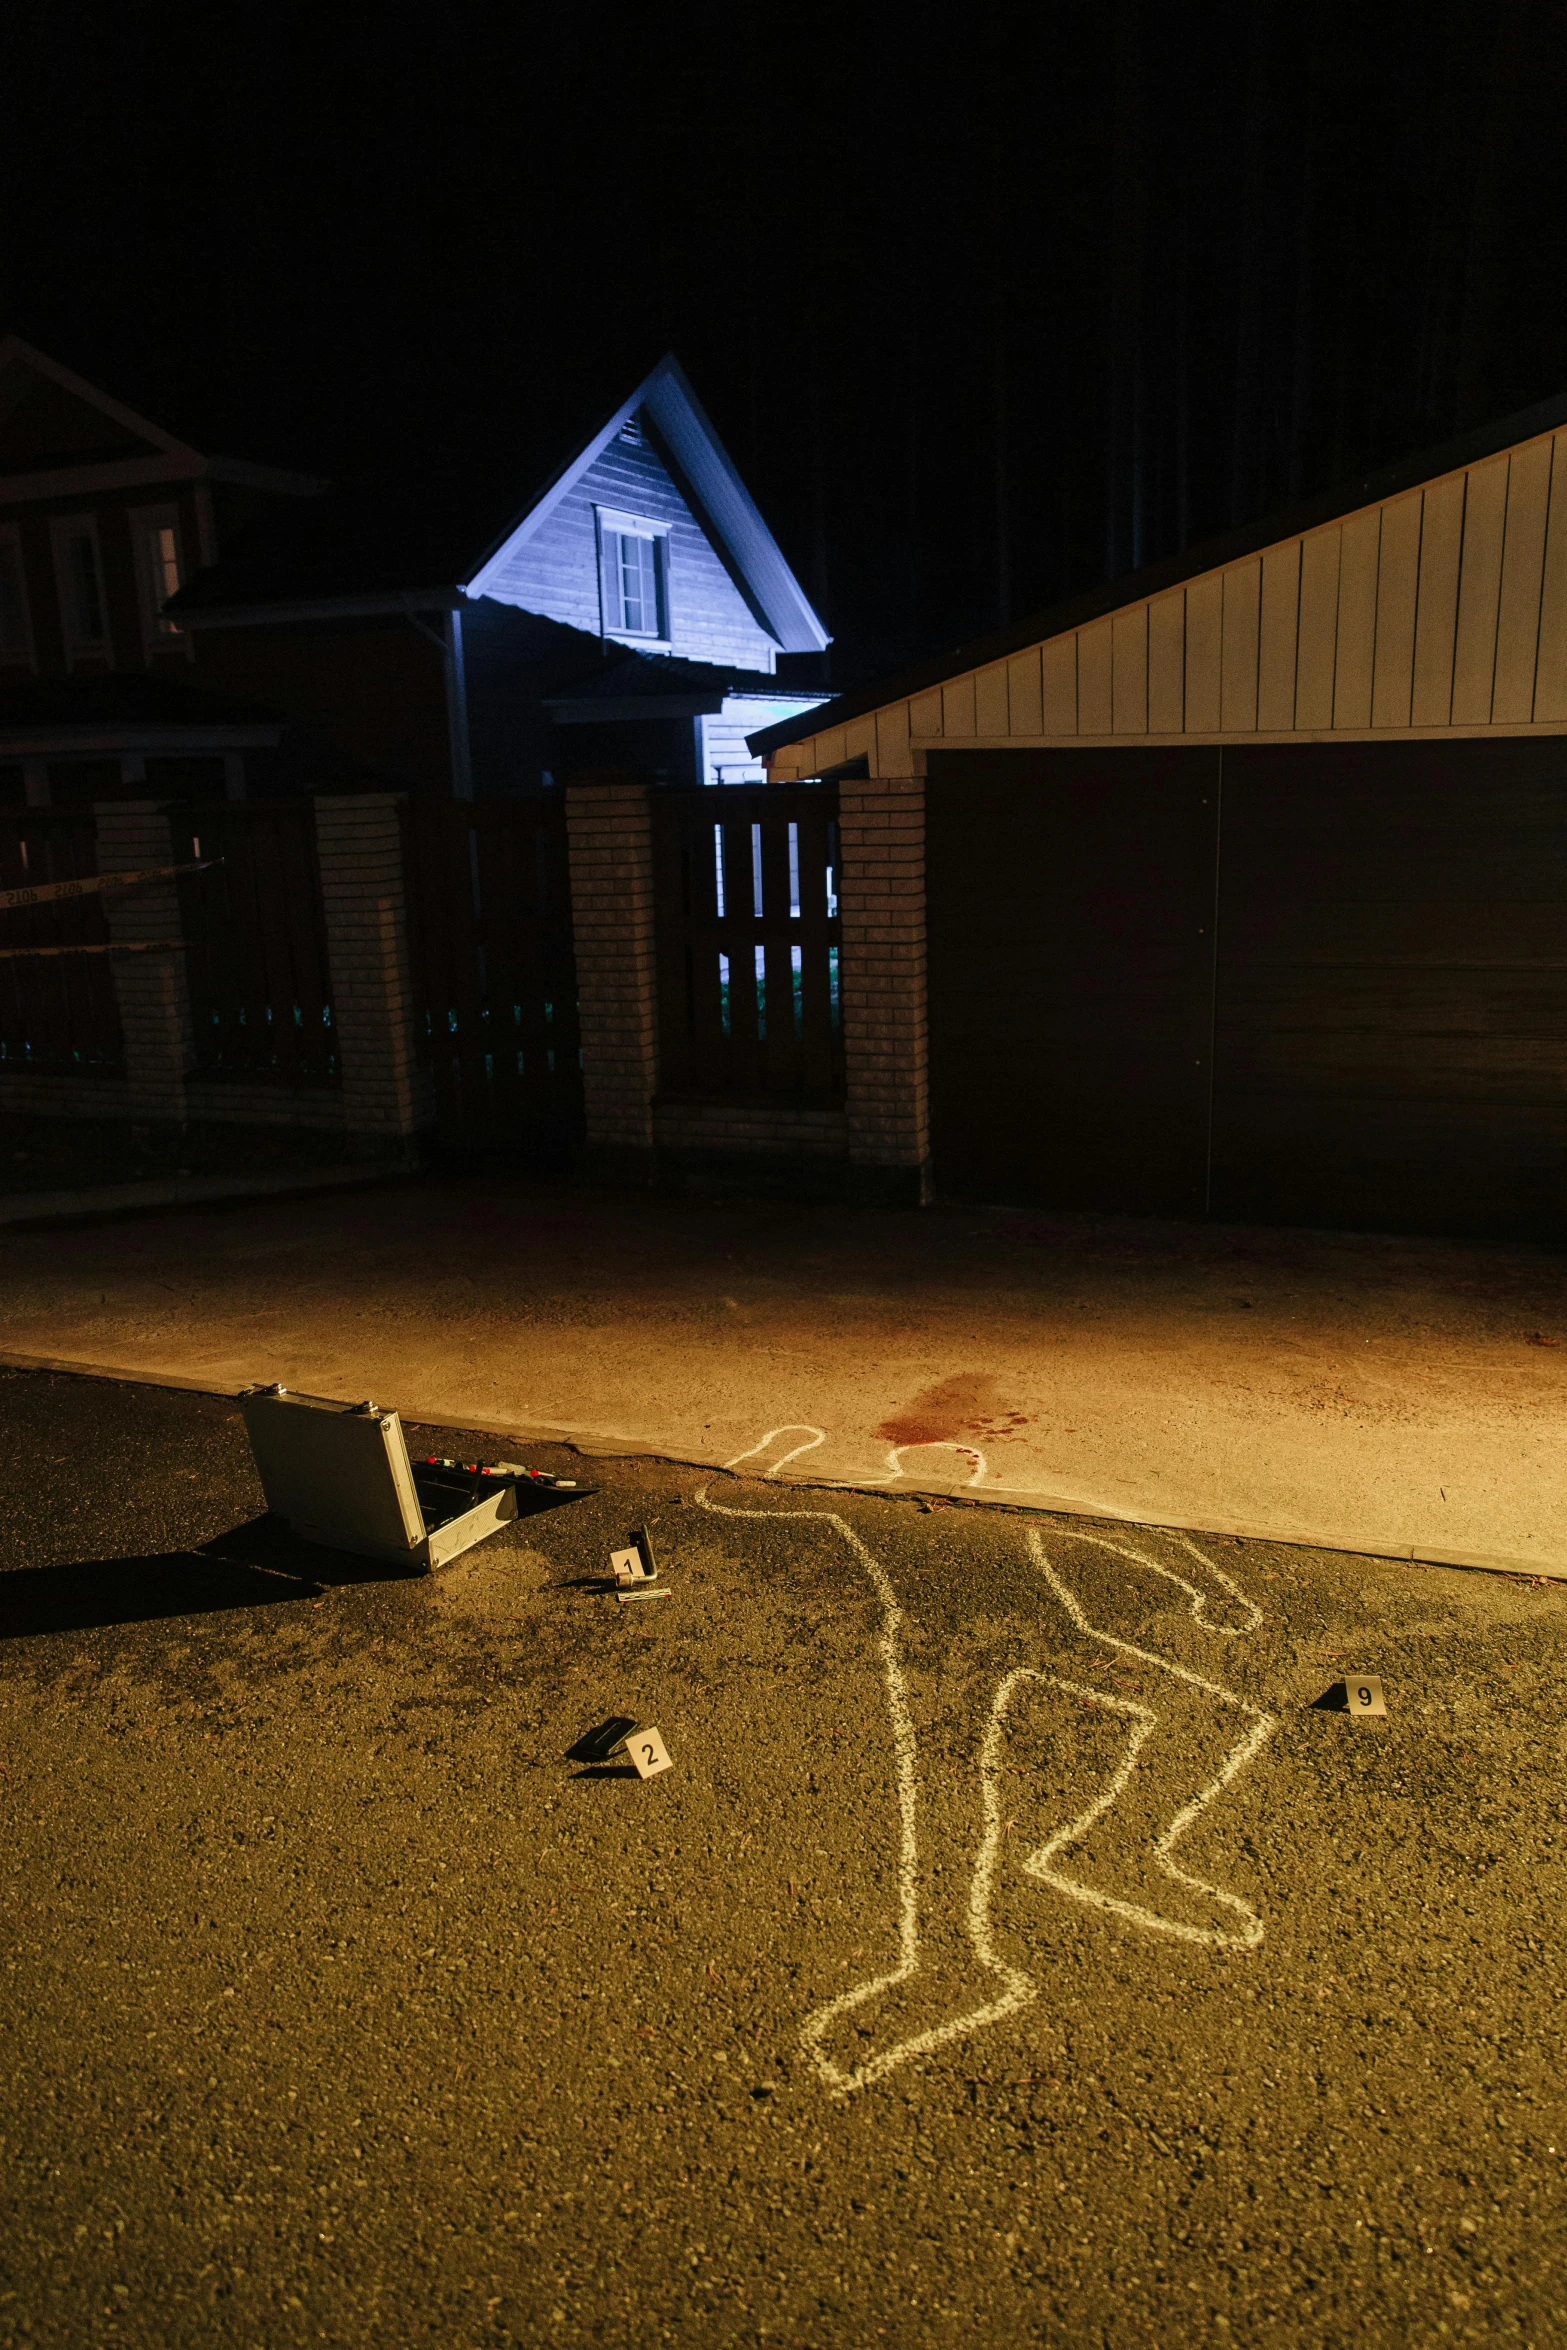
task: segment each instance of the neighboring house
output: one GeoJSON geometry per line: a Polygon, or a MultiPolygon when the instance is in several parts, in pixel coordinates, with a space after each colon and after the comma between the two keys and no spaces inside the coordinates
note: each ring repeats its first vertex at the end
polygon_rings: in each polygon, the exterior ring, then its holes
{"type": "Polygon", "coordinates": [[[308,508],[269,517],[178,592],[167,614],[198,643],[201,674],[235,694],[257,698],[328,741],[346,773],[363,785],[465,796],[528,794],[586,767],[627,763],[663,782],[715,783],[762,779],[746,733],[816,708],[828,695],[778,673],[780,657],[821,655],[829,640],[674,358],[666,356],[518,508],[516,483],[492,466],[477,485],[429,471],[387,488],[329,495],[308,508]]]}
{"type": "Polygon", "coordinates": [[[862,829],[875,811],[897,847],[877,899],[891,962],[879,1010],[892,1038],[878,1075],[908,1163],[945,1195],[1075,1208],[1449,1231],[1567,1233],[1567,399],[1559,398],[1226,540],[1194,550],[809,718],[752,737],[776,781],[836,775],[862,829]]]}
{"type": "Polygon", "coordinates": [[[590,764],[630,763],[672,782],[760,780],[746,733],[819,706],[826,693],[778,675],[779,657],[819,656],[829,640],[674,359],[664,359],[522,507],[501,466],[462,482],[428,478],[374,493],[331,490],[323,479],[201,452],[13,336],[0,343],[0,804],[78,805],[115,796],[240,797],[317,788],[394,788],[441,794],[528,792],[590,764]]]}
{"type": "Polygon", "coordinates": [[[243,794],[247,767],[276,775],[284,732],[274,713],[213,687],[190,636],[163,609],[193,571],[216,560],[220,545],[273,504],[296,508],[325,489],[319,479],[206,453],[146,420],[16,337],[0,339],[0,804],[75,804],[117,796],[243,794]]]}

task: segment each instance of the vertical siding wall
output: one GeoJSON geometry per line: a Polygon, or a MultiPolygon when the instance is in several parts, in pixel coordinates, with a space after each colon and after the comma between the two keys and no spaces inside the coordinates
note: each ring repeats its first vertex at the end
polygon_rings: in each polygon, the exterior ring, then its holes
{"type": "Polygon", "coordinates": [[[1540,437],[1085,625],[776,754],[777,779],[820,772],[863,755],[882,773],[906,765],[911,744],[1358,738],[1447,730],[1567,727],[1567,431],[1540,437]]]}

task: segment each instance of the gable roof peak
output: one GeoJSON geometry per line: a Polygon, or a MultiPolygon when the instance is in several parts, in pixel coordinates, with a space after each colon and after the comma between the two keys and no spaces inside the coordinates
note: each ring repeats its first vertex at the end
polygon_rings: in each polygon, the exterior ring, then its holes
{"type": "Polygon", "coordinates": [[[539,532],[575,486],[633,418],[650,421],[700,508],[703,520],[734,564],[767,628],[784,651],[820,651],[830,642],[830,634],[807,599],[673,352],[669,350],[543,486],[531,503],[486,550],[470,576],[460,584],[468,598],[483,597],[498,583],[507,560],[539,532]]]}
{"type": "Polygon", "coordinates": [[[200,455],[191,445],[179,439],[14,333],[0,337],[0,388],[19,371],[51,385],[74,400],[94,410],[134,438],[146,443],[150,450],[188,464],[200,463],[200,455]]]}

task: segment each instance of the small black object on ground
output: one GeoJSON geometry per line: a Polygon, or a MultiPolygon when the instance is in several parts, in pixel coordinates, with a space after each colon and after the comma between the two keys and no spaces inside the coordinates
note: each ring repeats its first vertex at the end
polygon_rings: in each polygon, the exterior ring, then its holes
{"type": "Polygon", "coordinates": [[[1360,1674],[1338,1679],[1314,1701],[1312,1709],[1342,1713],[1361,1718],[1386,1718],[1386,1707],[1381,1681],[1375,1676],[1360,1674]]]}
{"type": "Polygon", "coordinates": [[[578,1779],[635,1778],[639,1775],[625,1755],[625,1741],[641,1726],[633,1717],[613,1716],[580,1737],[567,1752],[567,1759],[584,1766],[572,1775],[578,1779]]]}

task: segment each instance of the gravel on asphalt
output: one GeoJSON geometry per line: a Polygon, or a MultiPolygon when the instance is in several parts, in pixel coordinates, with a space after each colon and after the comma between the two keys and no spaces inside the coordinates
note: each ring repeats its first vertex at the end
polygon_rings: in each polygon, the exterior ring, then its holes
{"type": "MultiPolygon", "coordinates": [[[[1559,2343],[1564,2337],[1561,1880],[1567,1825],[1559,1688],[1567,1586],[977,1507],[941,1507],[536,1446],[514,1455],[595,1488],[538,1510],[434,1578],[403,1578],[303,1543],[268,1520],[234,1404],[143,1385],[0,1373],[0,1897],[8,1994],[0,2010],[0,2344],[7,2350],[393,2344],[940,2346],[983,2336],[1002,2345],[1559,2343]],[[648,1782],[570,1751],[615,1716],[660,1728],[675,1768],[648,1782]],[[608,1550],[649,1525],[672,1596],[621,1608],[605,1585],[608,1550]],[[1344,1673],[1381,1678],[1387,1718],[1361,1722],[1313,1704],[1344,1673]]],[[[411,1429],[414,1449],[507,1458],[495,1436],[411,1429]]]]}

